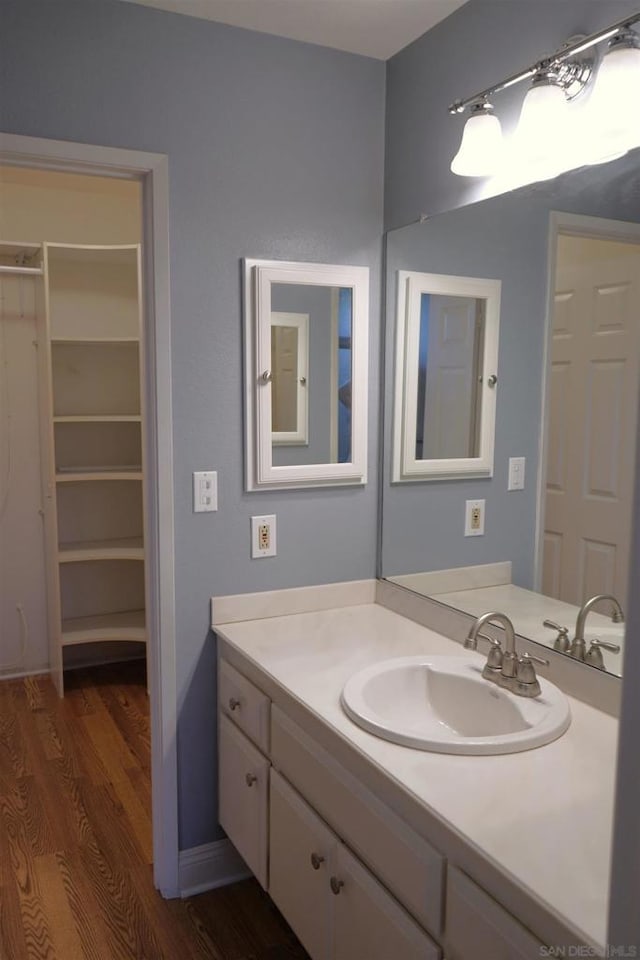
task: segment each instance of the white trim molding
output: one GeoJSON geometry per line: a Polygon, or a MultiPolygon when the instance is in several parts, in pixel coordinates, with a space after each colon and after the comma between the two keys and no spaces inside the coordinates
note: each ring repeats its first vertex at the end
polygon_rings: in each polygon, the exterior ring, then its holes
{"type": "Polygon", "coordinates": [[[251,876],[251,872],[228,839],[224,839],[179,851],[179,891],[182,898],[193,896],[215,888],[237,882],[251,876]]]}
{"type": "Polygon", "coordinates": [[[490,478],[493,474],[501,284],[500,280],[442,275],[399,270],[397,274],[397,295],[394,404],[392,447],[392,483],[469,478],[490,478]],[[480,373],[480,409],[478,437],[478,455],[474,457],[419,459],[415,456],[418,416],[418,378],[422,294],[470,298],[485,302],[483,353],[478,357],[480,373]]]}
{"type": "Polygon", "coordinates": [[[175,602],[171,356],[171,329],[169,283],[169,232],[168,159],[164,155],[86,144],[0,133],[0,164],[138,180],[143,186],[144,318],[147,423],[145,489],[147,503],[148,533],[147,593],[150,601],[146,619],[150,639],[148,656],[151,711],[152,800],[154,883],[166,898],[179,896],[178,856],[177,755],[176,741],[177,711],[175,651],[175,602]]]}
{"type": "MultiPolygon", "coordinates": [[[[245,487],[247,491],[345,485],[364,485],[367,481],[369,286],[369,267],[250,259],[244,259],[244,331],[245,353],[244,363],[245,419],[245,487]],[[330,288],[350,288],[352,292],[351,382],[351,458],[347,463],[307,463],[275,466],[273,462],[273,448],[271,394],[271,287],[275,284],[324,286],[330,288]]],[[[312,357],[306,380],[323,375],[323,370],[314,370],[312,357]]],[[[325,374],[330,380],[330,370],[325,374]]]]}

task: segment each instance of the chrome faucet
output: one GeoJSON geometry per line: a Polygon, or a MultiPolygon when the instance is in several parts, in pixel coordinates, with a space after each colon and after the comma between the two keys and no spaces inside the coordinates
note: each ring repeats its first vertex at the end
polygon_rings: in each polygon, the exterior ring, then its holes
{"type": "MultiPolygon", "coordinates": [[[[621,606],[616,597],[610,594],[600,594],[592,597],[583,604],[578,613],[576,622],[575,635],[569,651],[571,657],[585,662],[586,656],[586,643],[584,635],[585,623],[588,615],[595,605],[603,601],[609,601],[613,609],[611,617],[613,623],[624,623],[624,614],[621,606]]],[[[612,650],[617,645],[598,644],[612,650]]],[[[618,648],[612,652],[620,652],[618,648]]]]}
{"type": "Polygon", "coordinates": [[[497,612],[488,612],[477,618],[471,628],[464,642],[465,648],[477,650],[478,639],[487,640],[492,646],[482,674],[484,678],[520,696],[534,697],[542,693],[535,671],[534,663],[548,665],[549,661],[525,653],[519,658],[515,645],[515,631],[511,620],[504,614],[497,612]],[[505,649],[503,650],[500,641],[479,632],[488,623],[500,624],[504,627],[505,637],[505,649]]]}

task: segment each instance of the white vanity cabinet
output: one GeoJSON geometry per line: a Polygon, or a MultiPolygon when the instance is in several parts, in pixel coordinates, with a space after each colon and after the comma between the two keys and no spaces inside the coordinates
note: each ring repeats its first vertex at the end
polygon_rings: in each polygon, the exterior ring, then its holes
{"type": "Polygon", "coordinates": [[[234,725],[225,715],[219,714],[219,818],[221,824],[242,857],[263,887],[267,887],[268,817],[269,762],[234,725]]]}
{"type": "Polygon", "coordinates": [[[235,847],[284,915],[313,960],[442,960],[444,950],[447,960],[539,960],[544,945],[512,915],[445,857],[250,681],[222,658],[219,663],[219,820],[235,847]]]}
{"type": "Polygon", "coordinates": [[[219,756],[219,820],[234,845],[263,887],[267,887],[268,850],[269,734],[270,700],[255,686],[224,660],[220,660],[218,672],[218,693],[219,715],[218,734],[219,756]]]}
{"type": "Polygon", "coordinates": [[[494,960],[537,960],[544,955],[542,943],[536,938],[509,913],[466,875],[454,867],[449,867],[447,886],[447,960],[477,960],[485,957],[494,960]]]}
{"type": "Polygon", "coordinates": [[[400,957],[404,960],[438,960],[441,956],[439,948],[284,779],[272,768],[270,802],[270,868],[269,893],[314,960],[388,960],[392,957],[400,957]]]}

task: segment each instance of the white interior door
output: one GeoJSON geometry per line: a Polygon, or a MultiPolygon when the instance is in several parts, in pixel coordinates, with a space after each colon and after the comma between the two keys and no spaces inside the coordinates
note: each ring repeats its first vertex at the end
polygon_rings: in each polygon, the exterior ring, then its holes
{"type": "Polygon", "coordinates": [[[462,458],[476,456],[476,411],[477,383],[475,373],[477,361],[478,327],[481,323],[479,312],[481,305],[477,298],[434,295],[430,295],[424,413],[423,459],[462,458]]]}
{"type": "Polygon", "coordinates": [[[544,593],[578,605],[595,593],[612,592],[626,605],[629,544],[637,425],[636,420],[640,347],[640,245],[594,237],[558,236],[554,313],[552,331],[542,588],[544,593]]]}
{"type": "Polygon", "coordinates": [[[271,312],[271,354],[272,390],[271,395],[272,417],[272,443],[277,444],[308,444],[307,383],[309,340],[309,314],[279,313],[271,312]]]}

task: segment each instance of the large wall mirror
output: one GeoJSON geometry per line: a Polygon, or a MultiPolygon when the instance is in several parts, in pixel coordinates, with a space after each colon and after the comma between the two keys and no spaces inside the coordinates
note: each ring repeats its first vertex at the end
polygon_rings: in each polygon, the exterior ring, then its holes
{"type": "Polygon", "coordinates": [[[368,300],[369,270],[364,267],[249,260],[245,262],[245,453],[247,490],[366,483],[367,417],[368,300]]]}
{"type": "Polygon", "coordinates": [[[620,614],[626,607],[640,368],[640,149],[610,163],[587,167],[389,232],[387,239],[385,418],[381,568],[384,577],[476,616],[493,608],[509,614],[518,633],[562,652],[575,635],[578,610],[588,599],[604,593],[616,599],[594,602],[584,624],[587,664],[619,675],[625,636],[620,614]],[[394,482],[394,376],[398,289],[409,272],[491,279],[500,282],[500,331],[493,476],[405,484],[394,482]],[[465,501],[485,501],[485,530],[483,536],[465,537],[465,501]],[[566,635],[544,621],[568,628],[566,635]]]}

